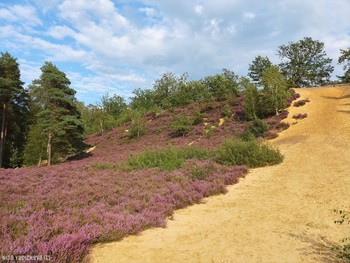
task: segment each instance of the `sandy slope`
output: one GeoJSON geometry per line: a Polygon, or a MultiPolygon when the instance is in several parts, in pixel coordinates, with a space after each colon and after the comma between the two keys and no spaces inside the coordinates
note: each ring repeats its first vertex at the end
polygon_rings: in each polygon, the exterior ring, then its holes
{"type": "MultiPolygon", "coordinates": [[[[333,221],[339,217],[331,211],[335,208],[350,208],[350,87],[329,87],[323,88],[296,90],[305,98],[309,98],[311,102],[300,108],[291,107],[290,116],[296,113],[307,113],[309,117],[292,126],[272,142],[281,149],[286,158],[282,165],[271,167],[255,169],[237,185],[230,186],[228,194],[209,198],[205,203],[174,212],[174,220],[169,221],[167,229],[150,229],[137,236],[131,236],[120,242],[96,245],[92,250],[90,256],[93,262],[270,262],[334,262],[334,257],[328,251],[333,242],[337,242],[343,237],[350,234],[350,225],[342,226],[335,225],[333,221]]],[[[294,123],[290,117],[287,122],[294,123]]]]}

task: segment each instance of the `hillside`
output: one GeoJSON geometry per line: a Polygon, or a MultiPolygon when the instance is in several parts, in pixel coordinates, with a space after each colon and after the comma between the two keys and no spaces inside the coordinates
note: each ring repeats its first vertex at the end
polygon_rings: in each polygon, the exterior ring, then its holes
{"type": "MultiPolygon", "coordinates": [[[[20,260],[15,256],[32,255],[46,255],[55,262],[80,262],[92,244],[120,240],[126,236],[136,234],[153,227],[166,227],[167,219],[173,215],[174,210],[201,203],[205,197],[226,193],[226,186],[235,183],[247,174],[249,162],[231,164],[232,155],[226,155],[225,148],[220,146],[228,139],[235,139],[244,129],[245,123],[242,119],[242,94],[223,100],[212,99],[157,113],[150,113],[144,117],[147,128],[146,134],[130,140],[128,136],[129,122],[114,130],[89,137],[86,142],[93,146],[89,152],[69,159],[63,163],[46,167],[27,167],[15,169],[0,169],[0,259],[5,260],[20,260]],[[138,162],[137,156],[149,147],[157,151],[161,148],[169,153],[163,163],[171,164],[171,169],[158,166],[136,167],[129,164],[132,158],[138,162]],[[175,116],[186,116],[192,119],[200,112],[200,121],[195,124],[191,121],[187,136],[174,136],[168,125],[174,121],[175,116]],[[220,162],[220,153],[229,160],[229,164],[220,162]]],[[[247,154],[237,153],[245,159],[250,158],[256,162],[250,166],[271,165],[282,161],[281,153],[253,140],[248,142],[238,142],[247,154]]],[[[285,110],[277,117],[272,117],[266,120],[275,131],[269,132],[269,136],[274,136],[279,124],[288,114],[285,110]]],[[[231,141],[228,150],[238,146],[231,141]]],[[[159,161],[158,154],[155,159],[159,161]]]]}
{"type": "Polygon", "coordinates": [[[230,187],[227,194],[208,198],[204,204],[195,205],[175,212],[166,229],[153,229],[144,231],[141,235],[128,237],[120,242],[96,245],[91,252],[92,262],[332,262],[337,261],[329,249],[343,237],[350,235],[350,225],[337,225],[333,223],[339,217],[332,211],[337,208],[349,210],[350,168],[350,86],[304,89],[297,89],[303,98],[311,101],[302,107],[291,107],[287,121],[293,125],[273,140],[273,144],[279,147],[285,156],[284,162],[276,166],[254,169],[240,183],[230,187]],[[290,117],[300,113],[307,113],[308,117],[297,122],[290,117]]]}

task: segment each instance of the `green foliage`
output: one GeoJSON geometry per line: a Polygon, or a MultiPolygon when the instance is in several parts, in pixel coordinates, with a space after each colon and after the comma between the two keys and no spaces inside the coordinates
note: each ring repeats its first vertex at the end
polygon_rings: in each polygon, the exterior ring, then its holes
{"type": "Polygon", "coordinates": [[[193,114],[192,126],[193,125],[197,125],[203,123],[203,121],[204,115],[201,113],[197,111],[196,110],[193,114]]]}
{"type": "Polygon", "coordinates": [[[341,81],[341,82],[345,83],[349,83],[350,81],[350,48],[346,49],[348,50],[342,50],[341,48],[340,52],[341,54],[338,60],[338,64],[343,64],[343,70],[345,71],[343,76],[337,76],[341,81]]]}
{"type": "Polygon", "coordinates": [[[264,94],[265,98],[264,102],[264,107],[267,109],[272,109],[278,115],[279,110],[286,108],[286,100],[290,94],[287,90],[287,82],[283,75],[279,71],[276,66],[272,66],[265,69],[262,74],[262,83],[264,86],[264,94]]]}
{"type": "Polygon", "coordinates": [[[146,133],[146,125],[144,121],[140,112],[136,111],[131,111],[131,123],[129,127],[129,131],[128,136],[129,139],[133,139],[138,138],[146,133]]]}
{"type": "Polygon", "coordinates": [[[256,119],[249,123],[246,123],[245,128],[245,130],[238,136],[244,141],[248,141],[256,139],[254,138],[264,137],[266,133],[269,129],[269,127],[263,120],[259,119],[256,119]]]}
{"type": "Polygon", "coordinates": [[[28,138],[28,142],[24,150],[24,164],[27,165],[33,165],[40,164],[41,160],[47,159],[47,155],[46,140],[43,140],[43,127],[37,124],[35,125],[31,125],[29,129],[28,138]]]}
{"type": "Polygon", "coordinates": [[[250,82],[247,78],[242,77],[241,80],[240,84],[244,92],[244,97],[243,106],[245,114],[245,118],[248,120],[252,120],[257,118],[258,111],[260,106],[259,103],[259,92],[256,85],[255,84],[250,82]]]}
{"type": "Polygon", "coordinates": [[[225,104],[221,111],[221,117],[226,117],[228,118],[232,116],[232,110],[230,105],[226,104],[225,104]]]}
{"type": "Polygon", "coordinates": [[[140,110],[144,110],[148,111],[154,107],[156,106],[156,95],[154,90],[148,89],[143,89],[145,90],[139,89],[135,89],[133,92],[134,96],[130,98],[132,100],[131,101],[130,105],[132,109],[140,110]]]}
{"type": "Polygon", "coordinates": [[[140,169],[145,169],[158,167],[162,170],[166,170],[169,171],[178,169],[182,166],[185,159],[179,150],[172,147],[169,147],[165,149],[146,150],[135,156],[131,155],[128,158],[127,165],[129,170],[140,169]]]}
{"type": "Polygon", "coordinates": [[[127,109],[127,105],[123,97],[115,95],[112,97],[109,96],[108,93],[104,95],[101,100],[101,107],[104,112],[105,113],[112,116],[116,119],[117,119],[119,115],[127,109]]]}
{"type": "Polygon", "coordinates": [[[121,113],[117,120],[111,115],[103,111],[104,110],[100,107],[93,105],[90,104],[86,106],[82,103],[77,103],[78,111],[81,112],[81,119],[84,125],[85,136],[86,135],[98,133],[101,133],[105,131],[111,130],[116,127],[118,126],[118,122],[120,118],[120,116],[124,113],[121,113]]]}
{"type": "Polygon", "coordinates": [[[7,52],[5,53],[1,53],[0,60],[0,168],[4,167],[8,168],[21,166],[23,159],[23,149],[26,139],[27,129],[29,121],[29,113],[28,96],[26,90],[23,89],[23,83],[20,79],[20,73],[19,66],[15,58],[14,58],[7,52]]]}
{"type": "Polygon", "coordinates": [[[238,78],[238,76],[233,72],[226,69],[224,69],[222,74],[217,74],[213,76],[209,76],[204,78],[203,82],[207,87],[209,91],[212,95],[220,100],[223,100],[233,95],[237,95],[239,91],[238,78]]]}
{"type": "Polygon", "coordinates": [[[189,177],[193,180],[202,180],[206,179],[208,175],[212,173],[216,170],[213,164],[212,163],[207,166],[201,167],[195,164],[190,164],[189,167],[186,167],[187,173],[189,177]]]}
{"type": "MultiPolygon", "coordinates": [[[[69,87],[70,82],[66,75],[50,62],[46,62],[41,69],[42,73],[39,79],[34,81],[30,88],[30,94],[33,102],[36,106],[38,112],[35,117],[36,125],[39,125],[43,135],[39,138],[41,144],[45,141],[47,145],[48,155],[48,165],[50,165],[52,160],[56,161],[69,155],[77,153],[84,145],[83,140],[83,135],[84,129],[80,113],[78,109],[75,97],[75,91],[69,87]]],[[[36,142],[28,141],[26,152],[30,155],[31,146],[36,142]]],[[[28,139],[33,140],[33,136],[28,139]]]]}
{"type": "Polygon", "coordinates": [[[175,116],[173,120],[169,125],[168,128],[173,132],[173,136],[177,137],[180,136],[184,136],[188,134],[192,129],[192,126],[193,122],[190,118],[185,115],[180,115],[182,116],[175,116]]]}
{"type": "Polygon", "coordinates": [[[249,70],[248,75],[255,83],[260,84],[261,84],[264,70],[272,66],[273,65],[271,61],[270,61],[268,57],[263,57],[259,55],[260,56],[257,56],[249,66],[249,70]]]}
{"type": "Polygon", "coordinates": [[[294,87],[317,86],[322,85],[328,82],[334,69],[331,65],[332,59],[327,58],[324,49],[324,43],[320,42],[309,37],[307,37],[297,42],[291,42],[287,45],[280,46],[278,50],[278,54],[283,61],[280,66],[282,72],[289,82],[289,87],[294,87]]]}
{"type": "Polygon", "coordinates": [[[196,158],[194,159],[204,160],[213,157],[213,153],[209,151],[197,148],[188,147],[184,148],[175,148],[170,146],[163,149],[147,149],[139,154],[137,155],[131,155],[128,157],[127,168],[131,170],[140,169],[145,169],[158,167],[162,170],[175,170],[181,167],[185,160],[191,159],[196,158]]]}
{"type": "Polygon", "coordinates": [[[279,150],[274,148],[268,144],[260,143],[254,140],[248,141],[236,141],[228,140],[221,145],[217,151],[216,161],[221,164],[230,166],[237,165],[246,165],[250,167],[258,167],[277,164],[283,162],[283,157],[279,150]]]}
{"type": "Polygon", "coordinates": [[[259,119],[255,119],[248,127],[248,128],[251,132],[256,138],[260,137],[264,137],[267,130],[268,132],[269,128],[269,127],[263,120],[259,119]]]}
{"type": "Polygon", "coordinates": [[[210,137],[214,136],[215,132],[215,127],[214,127],[210,125],[209,125],[205,127],[205,134],[207,138],[212,138],[210,137]]]}

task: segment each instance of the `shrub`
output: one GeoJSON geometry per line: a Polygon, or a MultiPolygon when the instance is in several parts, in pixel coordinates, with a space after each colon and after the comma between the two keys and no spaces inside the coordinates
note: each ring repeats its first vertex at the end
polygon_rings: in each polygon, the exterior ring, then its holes
{"type": "Polygon", "coordinates": [[[228,140],[221,145],[217,151],[216,156],[216,160],[218,163],[231,166],[236,165],[246,165],[250,167],[257,167],[277,164],[283,162],[283,157],[279,150],[274,148],[267,144],[259,143],[255,141],[236,141],[228,140]]]}
{"type": "Polygon", "coordinates": [[[128,138],[131,139],[137,138],[145,134],[146,132],[146,125],[142,117],[140,112],[134,112],[131,118],[131,123],[129,127],[129,129],[128,138]]]}
{"type": "Polygon", "coordinates": [[[298,113],[300,114],[293,115],[293,119],[303,119],[307,117],[307,113],[301,114],[303,113],[298,113]]]}
{"type": "Polygon", "coordinates": [[[307,99],[303,100],[300,100],[296,102],[294,102],[293,106],[295,107],[299,107],[304,105],[308,102],[311,102],[307,99]]]}
{"type": "Polygon", "coordinates": [[[208,162],[210,163],[205,163],[204,165],[199,163],[193,163],[187,166],[189,166],[190,167],[186,167],[186,172],[191,179],[192,180],[204,180],[211,174],[215,171],[216,171],[216,169],[213,164],[214,163],[208,162]]]}
{"type": "Polygon", "coordinates": [[[230,106],[231,105],[225,104],[222,110],[221,111],[221,115],[222,117],[226,117],[228,118],[232,116],[232,110],[230,106]]]}
{"type": "Polygon", "coordinates": [[[192,127],[191,127],[193,122],[187,116],[183,115],[181,116],[175,116],[173,122],[169,124],[168,128],[172,131],[172,133],[171,135],[175,137],[183,136],[183,137],[189,133],[191,131],[192,127]]]}
{"type": "Polygon", "coordinates": [[[256,119],[250,123],[246,123],[244,131],[239,135],[240,138],[245,141],[249,141],[259,137],[264,137],[267,130],[268,132],[269,128],[269,124],[268,126],[263,120],[259,119],[256,119]]]}
{"type": "Polygon", "coordinates": [[[139,154],[137,155],[130,155],[128,159],[127,166],[128,170],[141,169],[145,169],[158,167],[162,170],[166,170],[170,171],[175,170],[181,167],[185,160],[194,158],[201,160],[209,159],[214,154],[209,151],[197,148],[189,147],[178,149],[173,147],[169,147],[164,149],[147,149],[139,154]]]}
{"type": "Polygon", "coordinates": [[[287,129],[291,126],[290,125],[289,123],[281,122],[279,123],[275,126],[276,131],[277,130],[282,131],[287,129]]]}
{"type": "Polygon", "coordinates": [[[168,171],[175,170],[181,167],[185,159],[181,154],[177,148],[169,147],[165,149],[156,149],[150,150],[148,149],[144,151],[137,155],[130,155],[128,158],[127,165],[130,170],[139,169],[145,169],[158,167],[162,170],[166,170],[168,171]]]}
{"type": "Polygon", "coordinates": [[[193,118],[192,125],[197,125],[203,123],[203,121],[204,115],[201,113],[197,111],[196,110],[193,114],[193,118]]]}

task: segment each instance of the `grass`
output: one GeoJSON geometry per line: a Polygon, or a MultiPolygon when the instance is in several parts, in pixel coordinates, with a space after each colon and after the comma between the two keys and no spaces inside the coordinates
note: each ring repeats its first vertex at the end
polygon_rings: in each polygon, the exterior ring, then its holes
{"type": "Polygon", "coordinates": [[[148,149],[137,155],[130,155],[127,162],[127,166],[128,170],[145,169],[158,167],[161,171],[172,171],[181,168],[184,162],[189,159],[210,160],[217,162],[217,163],[229,166],[242,165],[246,165],[250,167],[257,167],[277,164],[283,161],[283,157],[279,150],[274,148],[268,144],[260,143],[254,140],[246,141],[236,141],[228,140],[222,144],[215,150],[206,150],[192,147],[180,148],[168,147],[164,149],[148,149]]]}

